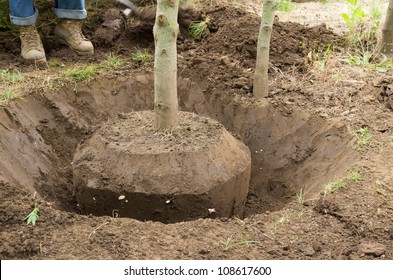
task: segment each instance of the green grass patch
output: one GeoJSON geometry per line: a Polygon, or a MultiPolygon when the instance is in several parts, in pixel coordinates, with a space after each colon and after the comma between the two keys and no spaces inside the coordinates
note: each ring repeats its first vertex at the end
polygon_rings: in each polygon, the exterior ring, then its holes
{"type": "Polygon", "coordinates": [[[231,236],[224,241],[219,242],[224,245],[224,249],[225,251],[230,250],[237,249],[245,245],[249,246],[251,244],[255,244],[260,242],[256,241],[248,240],[248,238],[244,237],[242,237],[239,241],[235,241],[231,236]]]}
{"type": "Polygon", "coordinates": [[[88,80],[92,78],[97,74],[99,69],[99,65],[90,65],[86,66],[81,66],[66,70],[65,72],[65,76],[73,80],[78,81],[88,80]]]}
{"type": "Polygon", "coordinates": [[[147,49],[140,50],[142,49],[137,48],[134,53],[133,53],[131,58],[132,58],[133,61],[144,62],[148,62],[153,60],[153,56],[149,53],[147,49]]]}

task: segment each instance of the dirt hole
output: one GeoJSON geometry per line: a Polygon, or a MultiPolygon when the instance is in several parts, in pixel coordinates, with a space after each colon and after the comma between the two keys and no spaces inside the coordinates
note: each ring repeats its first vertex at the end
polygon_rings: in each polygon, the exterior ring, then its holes
{"type": "MultiPolygon", "coordinates": [[[[275,108],[266,101],[257,101],[247,97],[233,97],[214,89],[202,90],[199,85],[186,78],[180,78],[178,86],[179,102],[181,110],[192,112],[215,119],[220,122],[236,137],[245,143],[252,152],[252,167],[250,187],[245,212],[246,217],[260,212],[280,210],[301,191],[309,198],[320,193],[324,184],[342,176],[354,161],[355,153],[351,147],[353,138],[343,124],[329,122],[317,116],[311,116],[303,112],[275,108]]],[[[1,155],[0,174],[7,180],[37,192],[45,199],[61,210],[80,212],[72,192],[72,161],[77,145],[105,121],[120,114],[141,110],[151,110],[153,106],[153,77],[149,75],[141,75],[128,79],[124,77],[100,78],[80,86],[77,90],[70,88],[59,94],[48,93],[34,94],[28,97],[22,102],[17,102],[0,110],[1,155]]]]}

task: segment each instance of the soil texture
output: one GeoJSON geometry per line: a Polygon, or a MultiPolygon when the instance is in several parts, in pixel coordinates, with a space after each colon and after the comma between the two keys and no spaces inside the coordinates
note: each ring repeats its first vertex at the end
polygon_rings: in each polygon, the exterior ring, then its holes
{"type": "MultiPolygon", "coordinates": [[[[153,61],[142,62],[131,59],[137,48],[154,54],[152,23],[123,17],[120,8],[112,6],[99,15],[93,15],[82,31],[95,43],[95,57],[82,59],[67,48],[56,43],[52,32],[53,26],[40,26],[50,69],[39,69],[19,58],[20,48],[15,30],[1,33],[0,70],[20,71],[24,78],[23,98],[11,101],[0,107],[0,255],[2,259],[393,259],[393,148],[392,82],[389,78],[391,71],[381,73],[345,64],[333,57],[326,60],[326,67],[321,71],[309,57],[310,52],[316,54],[325,51],[328,44],[337,49],[345,48],[344,39],[324,25],[308,26],[276,19],[272,35],[269,94],[267,100],[255,100],[252,95],[252,82],[260,17],[233,6],[210,6],[196,14],[210,17],[209,31],[204,38],[197,40],[184,35],[178,39],[178,83],[180,109],[218,120],[235,137],[247,145],[251,152],[251,179],[243,218],[205,218],[166,224],[154,221],[142,221],[117,215],[96,216],[83,213],[76,199],[73,184],[73,161],[78,145],[111,119],[125,117],[128,113],[153,109],[153,61]],[[70,67],[100,65],[99,71],[91,77],[79,81],[66,73],[70,67]],[[36,205],[40,210],[36,226],[28,225],[23,220],[36,205]],[[105,68],[110,52],[126,62],[114,68],[105,68]]],[[[8,82],[2,77],[0,84],[2,91],[8,82]]],[[[19,83],[12,83],[13,89],[19,89],[19,83]]]]}

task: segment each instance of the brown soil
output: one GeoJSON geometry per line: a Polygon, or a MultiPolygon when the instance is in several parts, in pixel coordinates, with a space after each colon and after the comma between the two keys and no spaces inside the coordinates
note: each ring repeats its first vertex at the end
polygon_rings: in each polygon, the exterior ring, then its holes
{"type": "Polygon", "coordinates": [[[180,129],[173,131],[157,132],[154,127],[154,111],[140,111],[127,114],[121,114],[118,118],[112,119],[104,124],[88,139],[83,141],[76,150],[73,162],[73,172],[75,195],[82,213],[89,214],[113,216],[134,218],[140,220],[151,220],[166,223],[180,222],[204,218],[243,216],[244,209],[249,188],[251,165],[250,151],[243,143],[236,139],[217,121],[188,112],[178,112],[180,129]]]}
{"type": "Polygon", "coordinates": [[[210,32],[203,40],[197,41],[184,37],[179,40],[179,102],[182,109],[214,118],[248,146],[252,154],[252,174],[244,219],[232,218],[202,219],[170,224],[119,217],[82,215],[73,194],[72,162],[77,145],[109,119],[133,111],[153,109],[152,62],[140,63],[129,59],[135,47],[146,48],[153,53],[153,40],[149,23],[131,27],[130,21],[106,26],[107,32],[98,32],[105,18],[93,19],[84,31],[96,43],[96,56],[91,59],[82,59],[54,41],[50,31],[44,34],[48,58],[70,65],[104,62],[109,52],[115,52],[127,62],[119,68],[103,71],[89,81],[77,82],[61,76],[62,67],[52,67],[49,71],[36,69],[19,58],[19,42],[7,33],[0,48],[0,69],[18,69],[32,85],[25,90],[23,98],[0,108],[0,254],[2,259],[393,259],[393,238],[392,171],[393,167],[391,93],[391,82],[382,74],[344,65],[332,58],[322,73],[316,70],[307,58],[308,52],[326,49],[326,44],[331,43],[338,48],[342,46],[342,39],[324,26],[311,27],[276,21],[272,37],[270,77],[270,94],[267,101],[257,101],[252,96],[252,76],[255,60],[259,18],[238,9],[219,7],[207,11],[211,21],[210,32]],[[342,187],[331,193],[324,193],[324,184],[344,178],[350,168],[359,170],[363,180],[343,179],[342,187]],[[36,201],[41,213],[35,226],[27,225],[22,220],[32,209],[36,201]],[[363,127],[372,132],[372,139],[365,144],[359,144],[353,132],[363,127]],[[111,32],[116,35],[102,38],[111,32]]]}

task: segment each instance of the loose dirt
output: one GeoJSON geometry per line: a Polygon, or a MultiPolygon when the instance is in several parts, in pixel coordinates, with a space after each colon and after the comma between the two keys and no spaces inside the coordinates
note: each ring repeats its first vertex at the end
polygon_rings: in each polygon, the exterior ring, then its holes
{"type": "Polygon", "coordinates": [[[96,56],[90,59],[81,59],[69,50],[55,43],[49,28],[43,29],[48,59],[69,65],[86,65],[105,62],[112,51],[127,62],[123,66],[102,70],[94,77],[84,81],[77,81],[65,76],[62,66],[52,66],[47,70],[38,70],[19,59],[19,43],[9,32],[1,37],[4,41],[0,48],[0,69],[18,69],[28,82],[21,100],[12,101],[0,108],[0,254],[3,259],[393,259],[393,220],[392,189],[393,148],[392,113],[389,106],[391,82],[386,74],[346,65],[332,57],[321,72],[308,57],[309,51],[322,52],[329,43],[337,49],[345,48],[344,40],[324,25],[312,27],[276,20],[272,37],[269,98],[261,102],[252,98],[252,76],[255,60],[259,17],[229,5],[205,9],[211,21],[209,34],[199,41],[182,36],[178,43],[179,102],[181,109],[216,119],[250,148],[252,155],[252,177],[244,218],[209,218],[170,224],[114,216],[97,216],[82,214],[73,192],[72,162],[77,145],[108,120],[133,111],[151,110],[153,105],[152,62],[136,62],[130,58],[136,47],[153,53],[154,44],[150,26],[125,20],[116,25],[106,24],[107,32],[96,32],[103,27],[104,17],[93,17],[84,31],[96,43],[96,56]],[[23,219],[36,203],[40,206],[40,215],[36,226],[26,225],[23,219]],[[373,137],[363,145],[359,140],[361,128],[368,128],[373,137]],[[326,186],[329,182],[338,189],[330,193],[326,186]],[[360,172],[360,178],[347,170],[360,172]]]}

